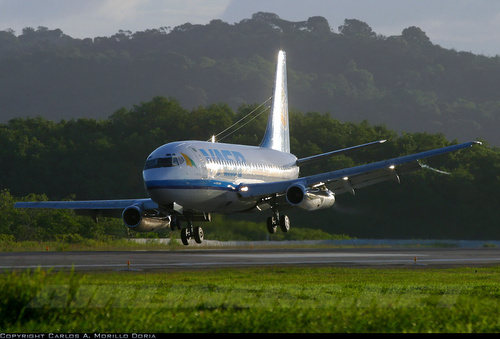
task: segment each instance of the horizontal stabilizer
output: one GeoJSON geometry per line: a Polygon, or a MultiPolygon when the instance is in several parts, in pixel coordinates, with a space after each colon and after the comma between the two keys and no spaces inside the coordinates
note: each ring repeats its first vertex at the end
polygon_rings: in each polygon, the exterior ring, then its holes
{"type": "Polygon", "coordinates": [[[328,157],[340,154],[343,154],[369,146],[381,144],[386,142],[386,140],[379,140],[381,141],[377,141],[364,144],[347,148],[342,149],[329,152],[308,157],[304,158],[298,159],[296,163],[297,166],[302,166],[322,160],[328,157]]]}

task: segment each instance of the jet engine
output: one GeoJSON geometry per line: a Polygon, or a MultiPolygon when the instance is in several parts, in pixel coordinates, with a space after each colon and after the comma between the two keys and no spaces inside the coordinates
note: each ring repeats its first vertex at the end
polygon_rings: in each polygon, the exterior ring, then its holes
{"type": "Polygon", "coordinates": [[[133,230],[137,232],[151,232],[151,231],[164,229],[170,227],[171,220],[170,216],[162,217],[153,214],[147,213],[143,210],[142,206],[138,205],[133,205],[124,209],[122,213],[122,219],[126,226],[133,230]]]}
{"type": "Polygon", "coordinates": [[[315,188],[307,188],[300,184],[294,184],[287,189],[286,194],[286,198],[289,204],[309,211],[327,208],[332,206],[335,202],[335,194],[323,186],[315,188]]]}

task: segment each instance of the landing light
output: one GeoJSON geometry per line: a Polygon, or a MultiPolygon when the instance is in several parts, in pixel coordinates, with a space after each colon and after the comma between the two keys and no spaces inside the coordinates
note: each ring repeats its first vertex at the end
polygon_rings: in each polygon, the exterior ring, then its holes
{"type": "Polygon", "coordinates": [[[249,186],[244,186],[240,188],[240,191],[245,192],[247,192],[249,188],[247,187],[249,186]]]}
{"type": "Polygon", "coordinates": [[[389,168],[392,170],[396,169],[395,168],[394,164],[393,166],[392,164],[389,168]]]}
{"type": "Polygon", "coordinates": [[[348,177],[344,177],[343,180],[348,181],[350,179],[348,177]]]}

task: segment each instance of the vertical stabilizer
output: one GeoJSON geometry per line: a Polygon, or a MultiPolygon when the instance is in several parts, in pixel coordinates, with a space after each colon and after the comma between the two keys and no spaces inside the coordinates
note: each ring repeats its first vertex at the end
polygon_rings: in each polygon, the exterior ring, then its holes
{"type": "Polygon", "coordinates": [[[273,101],[269,117],[265,134],[260,146],[284,152],[290,153],[290,140],[289,133],[288,110],[287,80],[286,69],[286,55],[284,51],[279,51],[276,69],[276,74],[273,97],[273,101]]]}

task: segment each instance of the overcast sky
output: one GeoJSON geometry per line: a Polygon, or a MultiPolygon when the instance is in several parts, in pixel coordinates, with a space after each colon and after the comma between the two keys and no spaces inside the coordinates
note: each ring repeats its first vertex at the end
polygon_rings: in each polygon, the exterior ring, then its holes
{"type": "Polygon", "coordinates": [[[276,13],[283,19],[291,21],[303,21],[312,16],[324,16],[336,33],[346,18],[364,21],[377,33],[387,36],[400,35],[403,29],[412,26],[417,26],[427,33],[432,42],[443,47],[492,56],[500,54],[500,0],[0,0],[0,30],[13,29],[20,35],[23,28],[43,26],[53,29],[59,28],[66,34],[76,38],[110,36],[121,30],[140,31],[168,26],[174,27],[187,22],[194,24],[206,24],[213,19],[220,19],[231,24],[241,21],[260,11],[276,13]]]}

